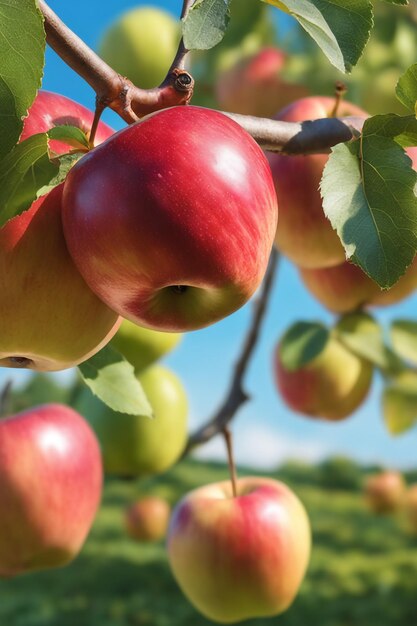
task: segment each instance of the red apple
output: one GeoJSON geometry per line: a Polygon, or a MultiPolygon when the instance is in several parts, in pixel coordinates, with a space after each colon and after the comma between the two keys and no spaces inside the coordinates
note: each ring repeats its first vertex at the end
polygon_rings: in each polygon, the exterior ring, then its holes
{"type": "Polygon", "coordinates": [[[307,89],[300,85],[288,83],[280,77],[280,72],[284,68],[287,56],[283,51],[273,47],[265,47],[249,57],[245,57],[219,75],[216,85],[216,95],[219,105],[223,110],[262,117],[271,117],[281,108],[296,99],[307,95],[307,89]]]}
{"type": "Polygon", "coordinates": [[[239,125],[216,111],[190,106],[180,106],[159,111],[124,129],[81,159],[70,172],[65,183],[63,210],[64,231],[70,252],[86,281],[99,297],[122,316],[142,326],[169,331],[185,331],[204,327],[228,315],[243,305],[256,290],[265,272],[277,225],[277,201],[268,162],[258,145],[239,125]]]}
{"type": "Polygon", "coordinates": [[[382,473],[368,477],[365,483],[365,498],[368,505],[373,512],[382,514],[393,512],[399,509],[404,499],[406,488],[404,479],[400,472],[396,471],[384,471],[382,473]]]}
{"type": "Polygon", "coordinates": [[[57,404],[48,404],[0,420],[0,576],[9,577],[26,572],[65,565],[78,553],[90,529],[100,502],[102,483],[102,469],[99,445],[91,429],[82,417],[70,408],[57,404]]]}
{"type": "Polygon", "coordinates": [[[365,306],[388,306],[399,302],[413,293],[417,287],[417,256],[406,272],[393,287],[387,290],[381,290],[378,285],[363,272],[361,268],[347,261],[339,265],[330,268],[312,269],[300,268],[300,275],[304,284],[311,293],[323,306],[336,313],[347,313],[365,306]]]}
{"type": "Polygon", "coordinates": [[[89,358],[108,342],[118,329],[121,319],[100,300],[88,287],[79,273],[68,252],[62,230],[61,211],[62,184],[33,203],[29,210],[10,220],[0,230],[0,325],[8,332],[2,332],[0,340],[0,366],[23,367],[44,371],[59,370],[73,366],[89,358]]]}
{"type": "Polygon", "coordinates": [[[216,622],[231,623],[251,618],[277,615],[286,610],[292,602],[304,577],[309,560],[311,539],[309,522],[304,507],[292,491],[282,483],[266,478],[242,478],[238,482],[238,497],[232,497],[230,481],[206,486],[191,492],[178,504],[173,513],[168,532],[168,549],[169,561],[174,575],[181,589],[190,601],[203,615],[216,622]]]}
{"type": "Polygon", "coordinates": [[[170,507],[166,500],[155,496],[149,496],[141,499],[128,507],[125,512],[125,522],[127,531],[130,537],[139,541],[158,541],[166,535],[170,514],[170,507]]]}
{"type": "Polygon", "coordinates": [[[371,364],[353,353],[331,336],[322,352],[312,357],[310,361],[298,369],[291,370],[285,367],[281,355],[281,342],[278,346],[274,358],[275,375],[277,387],[284,402],[292,409],[309,417],[326,419],[332,421],[342,420],[350,415],[363,403],[370,389],[373,370],[371,364]]]}
{"type": "MultiPolygon", "coordinates": [[[[91,128],[94,116],[92,112],[82,105],[62,95],[46,91],[39,91],[33,103],[28,112],[28,116],[24,121],[24,125],[20,140],[20,142],[35,134],[45,132],[55,126],[64,125],[70,125],[78,127],[88,134],[91,128]]],[[[99,144],[112,135],[115,131],[104,123],[100,121],[95,138],[95,145],[99,144]]],[[[63,154],[71,150],[73,147],[60,141],[52,140],[50,143],[51,150],[58,154],[63,154]]]]}
{"type": "MultiPolygon", "coordinates": [[[[345,252],[337,234],[333,229],[323,210],[319,187],[324,168],[328,159],[328,154],[317,154],[302,156],[289,156],[272,153],[267,153],[280,203],[280,217],[275,242],[279,250],[300,267],[311,268],[331,267],[345,261],[345,252]]],[[[276,115],[275,119],[291,122],[298,122],[329,117],[334,107],[335,99],[328,97],[311,97],[301,99],[291,104],[276,115]]],[[[349,102],[342,102],[336,115],[367,117],[366,113],[349,102]]]]}

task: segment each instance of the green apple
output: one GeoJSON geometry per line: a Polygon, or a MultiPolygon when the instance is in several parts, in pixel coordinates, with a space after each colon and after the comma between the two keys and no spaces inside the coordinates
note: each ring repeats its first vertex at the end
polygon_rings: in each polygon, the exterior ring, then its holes
{"type": "Polygon", "coordinates": [[[173,333],[151,330],[137,325],[127,320],[124,320],[112,341],[113,347],[117,350],[134,366],[136,371],[144,369],[175,348],[181,340],[182,335],[179,333],[173,333]]]}
{"type": "Polygon", "coordinates": [[[99,55],[119,73],[128,78],[139,87],[147,89],[158,86],[163,80],[174,58],[180,38],[180,30],[179,25],[168,12],[152,7],[140,7],[124,13],[105,33],[99,47],[99,55]]]}
{"type": "Polygon", "coordinates": [[[139,415],[135,416],[114,412],[94,396],[88,389],[84,389],[75,403],[78,411],[87,418],[95,431],[101,445],[105,473],[123,476],[140,477],[162,473],[177,461],[185,446],[187,438],[187,418],[188,406],[186,394],[182,384],[178,377],[169,370],[158,365],[153,365],[139,374],[138,379],[142,385],[154,412],[154,419],[139,415]]]}

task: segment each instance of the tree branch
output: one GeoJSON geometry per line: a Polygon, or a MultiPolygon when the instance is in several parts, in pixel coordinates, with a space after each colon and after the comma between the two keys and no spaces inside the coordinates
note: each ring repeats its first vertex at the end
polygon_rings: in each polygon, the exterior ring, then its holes
{"type": "Polygon", "coordinates": [[[249,398],[243,387],[243,381],[252,356],[258,340],[261,328],[271,293],[279,256],[277,250],[273,248],[258,300],[256,302],[252,321],[242,348],[241,353],[235,366],[228,392],[225,400],[220,408],[211,419],[210,419],[191,436],[184,452],[184,457],[195,447],[210,440],[213,436],[225,430],[232,419],[240,408],[249,398]]]}
{"type": "Polygon", "coordinates": [[[119,114],[126,122],[130,123],[147,114],[167,107],[188,103],[192,95],[194,82],[190,74],[183,69],[173,67],[160,87],[148,90],[141,89],[135,86],[131,81],[117,73],[108,65],[73,32],[66,26],[50,8],[44,0],[38,0],[39,7],[44,17],[47,42],[56,53],[94,89],[97,97],[97,103],[102,106],[111,108],[119,114]]]}

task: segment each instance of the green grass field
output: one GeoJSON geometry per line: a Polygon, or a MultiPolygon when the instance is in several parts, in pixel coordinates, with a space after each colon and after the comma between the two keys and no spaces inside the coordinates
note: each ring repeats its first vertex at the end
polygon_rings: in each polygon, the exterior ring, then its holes
{"type": "MultiPolygon", "coordinates": [[[[159,493],[174,503],[183,493],[201,484],[223,479],[227,476],[226,467],[189,461],[182,463],[164,477],[143,483],[112,481],[106,485],[103,504],[88,541],[81,554],[72,565],[65,568],[0,582],[0,626],[203,626],[212,623],[198,615],[179,592],[168,568],[163,544],[143,545],[129,540],[124,533],[122,521],[123,507],[133,499],[146,493],[159,493]]],[[[417,624],[417,539],[408,535],[402,518],[379,518],[368,513],[362,501],[359,487],[362,477],[358,468],[329,463],[318,468],[287,465],[278,475],[295,490],[307,507],[312,523],[314,544],[311,564],[300,594],[288,612],[282,616],[270,619],[256,619],[245,622],[248,626],[266,626],[271,623],[286,626],[413,626],[417,624]]]]}

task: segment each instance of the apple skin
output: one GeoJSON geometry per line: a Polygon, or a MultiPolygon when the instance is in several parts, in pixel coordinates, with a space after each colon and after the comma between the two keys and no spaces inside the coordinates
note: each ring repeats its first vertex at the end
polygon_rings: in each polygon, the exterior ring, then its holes
{"type": "Polygon", "coordinates": [[[406,487],[404,479],[400,472],[396,471],[384,471],[382,473],[368,477],[365,483],[364,492],[365,498],[368,506],[374,513],[383,514],[394,512],[400,508],[404,499],[406,491],[406,487]]]}
{"type": "MultiPolygon", "coordinates": [[[[278,249],[298,266],[308,268],[319,268],[335,266],[345,260],[345,252],[337,234],[324,213],[319,188],[323,171],[328,159],[328,154],[319,154],[295,156],[267,153],[273,176],[280,204],[279,228],[277,230],[275,242],[278,249]]],[[[291,104],[276,115],[274,119],[290,122],[299,122],[329,117],[335,104],[335,98],[318,96],[301,99],[291,104]]],[[[341,101],[337,115],[341,117],[350,116],[367,117],[366,113],[352,103],[341,101]]]]}
{"type": "Polygon", "coordinates": [[[133,539],[143,542],[151,542],[158,541],[165,537],[168,526],[170,515],[170,507],[166,500],[155,496],[150,496],[141,499],[128,507],[125,512],[125,524],[128,535],[133,539]]]}
{"type": "Polygon", "coordinates": [[[64,232],[71,255],[90,288],[114,310],[134,323],[157,330],[178,332],[205,327],[227,316],[242,306],[259,286],[265,272],[277,225],[277,202],[270,169],[262,150],[239,125],[216,111],[190,106],[179,106],[157,112],[122,130],[83,158],[72,168],[65,182],[63,209],[64,232]]]}
{"type": "Polygon", "coordinates": [[[100,350],[116,332],[121,320],[88,287],[79,273],[68,252],[62,230],[61,211],[62,184],[33,203],[29,210],[11,219],[0,230],[0,318],[2,327],[7,328],[7,332],[3,332],[0,341],[0,366],[13,367],[25,367],[41,371],[53,371],[71,367],[85,360],[100,350]]]}
{"type": "Polygon", "coordinates": [[[189,601],[206,617],[219,623],[232,623],[253,617],[278,615],[287,609],[295,597],[306,571],[309,559],[311,543],[310,525],[304,507],[292,491],[282,483],[266,478],[250,477],[238,480],[237,498],[232,498],[230,481],[205,486],[189,493],[175,508],[171,518],[167,542],[169,562],[175,578],[189,601]]]}
{"type": "MultiPolygon", "coordinates": [[[[24,122],[23,130],[20,139],[22,141],[35,134],[45,132],[58,125],[70,125],[78,127],[88,135],[93,122],[94,113],[82,105],[62,95],[47,91],[41,90],[38,93],[28,112],[28,115],[24,122]]],[[[100,144],[113,134],[114,130],[104,123],[99,122],[95,138],[95,145],[100,144]]],[[[63,142],[55,140],[50,140],[50,149],[57,154],[63,154],[68,152],[74,147],[63,142]]]]}
{"type": "Polygon", "coordinates": [[[272,117],[277,110],[295,100],[307,95],[307,90],[303,86],[286,82],[278,75],[284,68],[287,56],[283,51],[273,47],[265,47],[248,57],[241,59],[230,68],[220,73],[216,85],[216,97],[221,109],[237,113],[262,117],[272,117]]]}
{"type": "Polygon", "coordinates": [[[284,367],[280,355],[280,344],[277,348],[274,357],[275,378],[277,387],[285,403],[292,409],[309,417],[325,419],[331,421],[343,420],[351,414],[363,403],[371,386],[373,369],[370,363],[352,353],[334,338],[330,337],[323,351],[311,361],[297,370],[289,370],[284,367]]]}
{"type": "Polygon", "coordinates": [[[89,531],[100,503],[102,484],[102,467],[99,446],[92,430],[80,415],[66,406],[57,404],[46,404],[0,420],[0,507],[2,512],[0,524],[0,576],[9,577],[37,570],[63,566],[73,559],[81,548],[89,531]]]}
{"type": "Polygon", "coordinates": [[[99,440],[102,451],[105,473],[126,477],[143,477],[162,473],[177,461],[184,449],[187,439],[187,422],[188,404],[185,391],[179,378],[166,368],[158,365],[152,365],[137,376],[153,409],[154,419],[143,416],[134,416],[115,412],[98,400],[86,387],[76,402],[76,409],[87,417],[99,440]]]}
{"type": "Polygon", "coordinates": [[[182,335],[178,333],[171,333],[155,331],[141,327],[127,320],[123,320],[122,324],[111,342],[112,346],[122,354],[134,367],[137,372],[147,367],[168,353],[176,347],[181,340],[182,335]]]}
{"type": "Polygon", "coordinates": [[[146,89],[158,86],[165,77],[175,56],[181,35],[179,23],[175,21],[170,13],[153,7],[143,7],[134,9],[122,14],[118,20],[105,32],[99,47],[99,53],[102,58],[121,75],[128,78],[139,87],[146,89]]]}
{"type": "Polygon", "coordinates": [[[361,268],[347,261],[337,266],[329,268],[313,269],[299,268],[300,276],[305,286],[316,299],[324,306],[331,311],[340,314],[354,311],[365,306],[387,306],[398,303],[413,293],[417,287],[417,256],[406,272],[393,287],[387,290],[381,290],[378,285],[363,272],[361,268]]]}

